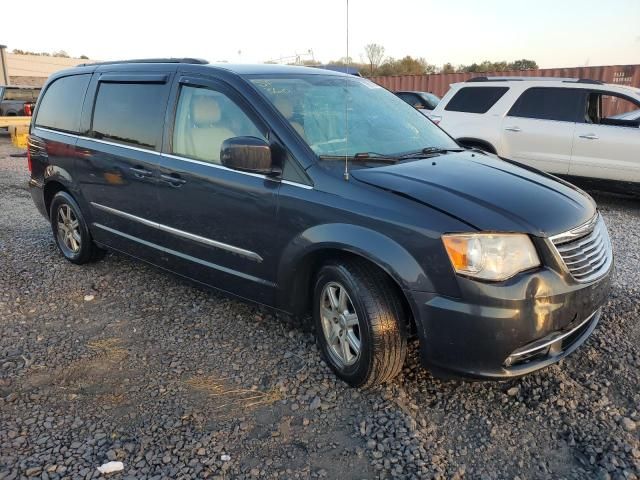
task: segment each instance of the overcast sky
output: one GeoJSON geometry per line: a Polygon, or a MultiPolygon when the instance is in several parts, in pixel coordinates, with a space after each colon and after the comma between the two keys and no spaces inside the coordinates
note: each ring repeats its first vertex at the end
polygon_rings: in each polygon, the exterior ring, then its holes
{"type": "MultiPolygon", "coordinates": [[[[205,58],[209,60],[247,63],[283,59],[312,50],[316,59],[324,62],[346,56],[346,0],[279,0],[259,1],[237,0],[220,1],[208,0],[153,1],[29,0],[28,20],[21,20],[19,14],[1,25],[0,42],[12,50],[52,51],[62,49],[74,56],[84,55],[101,60],[148,57],[187,56],[205,58]]],[[[539,0],[535,1],[493,0],[350,0],[350,55],[360,61],[364,45],[374,42],[383,45],[388,56],[417,55],[438,66],[446,62],[457,64],[526,58],[536,60],[541,67],[570,67],[574,66],[640,63],[640,0],[539,0]]]]}

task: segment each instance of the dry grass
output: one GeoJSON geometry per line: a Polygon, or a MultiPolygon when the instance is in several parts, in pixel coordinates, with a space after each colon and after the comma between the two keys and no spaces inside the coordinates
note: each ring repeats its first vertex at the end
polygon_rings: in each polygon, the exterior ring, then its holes
{"type": "Polygon", "coordinates": [[[216,410],[230,407],[241,408],[248,408],[270,404],[282,399],[281,395],[277,390],[272,390],[265,392],[255,389],[250,389],[240,388],[236,386],[230,385],[224,379],[210,375],[208,376],[196,376],[191,378],[186,381],[187,385],[196,390],[204,393],[211,397],[221,400],[221,404],[215,407],[216,410]]]}
{"type": "Polygon", "coordinates": [[[95,402],[99,404],[103,404],[114,406],[122,405],[126,399],[123,393],[108,393],[107,394],[99,395],[95,398],[95,402]]]}
{"type": "Polygon", "coordinates": [[[118,338],[108,338],[106,339],[94,340],[87,344],[88,349],[100,357],[112,362],[119,362],[125,359],[128,355],[127,350],[121,346],[122,340],[118,338]]]}

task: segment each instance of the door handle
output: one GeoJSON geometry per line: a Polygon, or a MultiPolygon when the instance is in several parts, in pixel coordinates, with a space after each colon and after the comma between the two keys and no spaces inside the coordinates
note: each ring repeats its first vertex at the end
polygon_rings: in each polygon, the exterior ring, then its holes
{"type": "Polygon", "coordinates": [[[136,177],[141,178],[148,177],[152,176],[153,172],[142,167],[130,167],[130,171],[132,171],[136,177]]]}
{"type": "Polygon", "coordinates": [[[521,132],[521,128],[516,126],[512,126],[514,127],[506,127],[505,130],[513,132],[521,132]]]}
{"type": "Polygon", "coordinates": [[[581,135],[578,137],[585,139],[594,140],[599,138],[597,135],[593,134],[584,134],[586,135],[581,135]]]}
{"type": "Polygon", "coordinates": [[[186,180],[182,179],[179,175],[175,174],[161,174],[160,177],[161,180],[175,187],[178,187],[186,183],[186,180]]]}

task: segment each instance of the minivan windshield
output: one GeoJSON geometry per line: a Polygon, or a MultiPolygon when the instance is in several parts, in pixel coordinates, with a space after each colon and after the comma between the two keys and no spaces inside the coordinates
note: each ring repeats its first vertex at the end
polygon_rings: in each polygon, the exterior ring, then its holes
{"type": "Polygon", "coordinates": [[[368,80],[353,76],[307,74],[303,75],[288,75],[250,78],[251,82],[269,99],[319,157],[355,156],[370,153],[370,157],[397,157],[411,152],[442,151],[460,148],[456,143],[422,114],[392,93],[368,80]]]}

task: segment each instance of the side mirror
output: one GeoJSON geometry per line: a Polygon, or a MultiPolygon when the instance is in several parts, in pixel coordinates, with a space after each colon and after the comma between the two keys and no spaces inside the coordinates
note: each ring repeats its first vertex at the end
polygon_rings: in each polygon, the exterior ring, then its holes
{"type": "Polygon", "coordinates": [[[264,140],[256,137],[248,136],[240,136],[226,139],[222,144],[221,148],[220,157],[222,165],[237,170],[268,175],[275,175],[281,172],[273,167],[271,149],[268,143],[264,140]]]}

